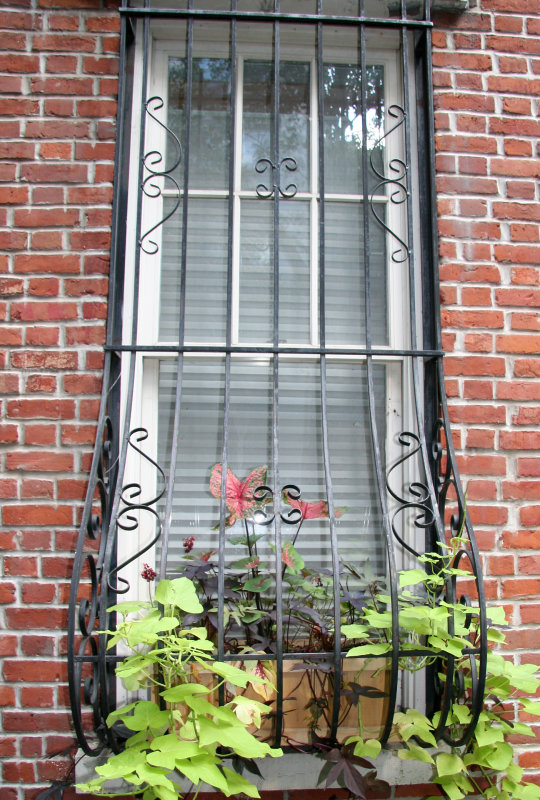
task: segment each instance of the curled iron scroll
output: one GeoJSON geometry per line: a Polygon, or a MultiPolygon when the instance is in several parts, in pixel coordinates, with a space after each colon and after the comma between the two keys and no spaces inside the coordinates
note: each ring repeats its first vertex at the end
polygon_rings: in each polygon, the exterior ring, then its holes
{"type": "Polygon", "coordinates": [[[388,115],[397,121],[377,141],[370,154],[370,165],[373,172],[379,180],[370,193],[370,206],[372,214],[381,226],[398,244],[398,248],[392,251],[391,256],[393,262],[399,264],[406,262],[410,256],[410,249],[407,243],[399,235],[396,231],[391,228],[377,210],[379,204],[374,202],[374,198],[388,188],[390,192],[390,202],[395,205],[401,205],[406,203],[409,193],[407,182],[408,165],[401,158],[392,158],[388,163],[388,174],[381,172],[376,166],[373,155],[376,151],[392,133],[405,124],[406,112],[401,106],[394,104],[388,107],[388,115]]]}
{"type": "Polygon", "coordinates": [[[119,511],[114,522],[118,531],[124,531],[133,532],[139,530],[141,523],[140,515],[150,515],[150,519],[155,529],[155,533],[148,542],[120,564],[110,570],[107,581],[109,590],[117,594],[124,594],[129,591],[130,586],[129,581],[119,575],[120,571],[138,559],[146,552],[152,549],[159,540],[162,533],[162,525],[159,512],[155,507],[164,496],[166,488],[165,474],[161,466],[138,446],[139,443],[147,440],[149,435],[146,428],[139,427],[130,431],[128,438],[128,443],[131,448],[156,469],[161,479],[161,489],[153,496],[147,499],[143,499],[143,490],[141,484],[137,482],[132,482],[123,486],[120,492],[121,501],[123,506],[119,511]],[[116,584],[111,582],[114,576],[117,576],[116,584]]]}
{"type": "Polygon", "coordinates": [[[269,187],[263,183],[258,184],[256,188],[256,192],[259,197],[263,199],[267,199],[273,196],[276,191],[284,198],[289,199],[295,196],[297,192],[297,185],[291,182],[283,188],[281,185],[281,171],[283,167],[290,172],[297,171],[297,161],[292,157],[284,157],[278,164],[274,164],[269,158],[261,158],[256,162],[255,169],[257,173],[262,174],[271,169],[273,184],[269,187]]]}
{"type": "Polygon", "coordinates": [[[180,204],[180,187],[173,174],[182,161],[182,146],[176,134],[155,115],[165,106],[162,98],[158,96],[153,96],[146,101],[145,112],[158,126],[164,130],[167,136],[173,143],[176,152],[172,164],[165,166],[163,153],[156,149],[151,149],[142,155],[143,178],[140,189],[142,194],[149,199],[158,199],[162,197],[165,182],[168,182],[175,193],[173,197],[173,206],[161,219],[142,234],[139,240],[139,246],[146,255],[155,255],[159,250],[159,244],[153,239],[149,238],[153,232],[160,228],[164,223],[174,215],[180,204]]]}

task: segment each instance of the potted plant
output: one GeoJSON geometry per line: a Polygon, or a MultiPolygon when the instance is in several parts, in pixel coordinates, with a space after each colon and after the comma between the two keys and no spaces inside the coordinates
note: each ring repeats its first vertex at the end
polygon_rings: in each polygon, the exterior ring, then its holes
{"type": "MultiPolygon", "coordinates": [[[[171,580],[161,580],[149,600],[122,603],[109,610],[118,612],[122,620],[115,631],[108,631],[109,647],[122,644],[130,653],[118,665],[117,674],[131,690],[144,690],[148,696],[116,710],[109,715],[107,725],[123,727],[127,734],[125,751],[109,756],[105,764],[96,768],[97,777],[77,788],[93,794],[109,796],[130,794],[142,795],[143,800],[175,800],[184,794],[186,781],[198,790],[203,782],[228,796],[241,793],[251,797],[259,797],[257,789],[240,772],[238,766],[266,756],[280,756],[282,752],[255,738],[249,729],[257,728],[267,707],[259,701],[234,694],[229,702],[221,706],[209,702],[209,695],[225,683],[231,688],[265,684],[266,678],[246,673],[231,664],[214,660],[215,648],[204,627],[186,627],[184,622],[186,614],[196,614],[202,611],[193,583],[184,577],[171,580]],[[197,680],[198,667],[213,675],[213,686],[206,686],[197,680]],[[234,768],[226,760],[239,759],[234,768]]],[[[151,584],[155,577],[154,571],[146,564],[142,575],[151,584]]]]}

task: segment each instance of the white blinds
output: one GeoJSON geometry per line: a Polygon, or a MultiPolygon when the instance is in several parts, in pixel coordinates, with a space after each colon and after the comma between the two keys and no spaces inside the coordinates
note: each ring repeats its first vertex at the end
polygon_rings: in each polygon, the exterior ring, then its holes
{"type": "MultiPolygon", "coordinates": [[[[337,521],[340,556],[347,561],[361,562],[369,556],[379,573],[384,572],[384,550],[380,515],[372,462],[365,364],[330,360],[327,364],[327,397],[330,458],[335,506],[348,508],[337,521]]],[[[184,362],[178,460],[176,470],[171,539],[168,557],[168,569],[173,572],[182,558],[184,537],[196,536],[195,550],[217,549],[217,532],[213,529],[219,521],[219,502],[209,491],[210,470],[221,458],[223,425],[224,363],[222,359],[189,357],[184,362]]],[[[279,465],[281,485],[296,484],[307,501],[326,500],[321,432],[320,368],[318,362],[282,361],[279,368],[279,465]]],[[[245,478],[254,467],[269,465],[268,483],[272,484],[271,441],[272,363],[267,359],[234,358],[232,362],[228,449],[230,468],[239,479],[245,478]]],[[[176,382],[176,361],[162,360],[160,364],[159,391],[159,461],[163,464],[170,452],[172,415],[176,382]]],[[[328,519],[305,521],[296,546],[309,567],[331,566],[328,519]]],[[[385,426],[386,368],[379,364],[375,371],[375,390],[381,439],[384,454],[385,426]]],[[[240,556],[229,547],[227,554],[229,562],[240,556]]],[[[237,523],[230,535],[242,533],[241,523],[237,523]]],[[[272,527],[260,530],[272,539],[272,527]]],[[[282,536],[290,536],[285,525],[282,536]]]]}

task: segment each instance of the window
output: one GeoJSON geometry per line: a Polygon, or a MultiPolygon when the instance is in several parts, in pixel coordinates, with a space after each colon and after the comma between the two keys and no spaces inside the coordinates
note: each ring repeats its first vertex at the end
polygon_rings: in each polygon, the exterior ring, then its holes
{"type": "MultiPolygon", "coordinates": [[[[397,568],[415,564],[416,556],[444,538],[444,505],[454,476],[451,447],[447,475],[439,481],[440,451],[436,421],[442,378],[434,302],[436,287],[431,202],[429,99],[429,21],[418,3],[410,12],[402,2],[298,1],[190,2],[178,9],[125,9],[126,72],[133,59],[133,83],[126,82],[119,152],[115,238],[115,265],[99,443],[106,439],[106,462],[97,448],[76,565],[72,604],[72,626],[84,562],[94,590],[79,612],[84,635],[71,680],[76,723],[85,748],[77,696],[81,664],[94,660],[102,663],[88,698],[100,720],[113,700],[112,664],[92,630],[114,592],[136,591],[143,562],[156,563],[162,576],[180,574],[193,537],[200,563],[215,563],[215,579],[207,601],[220,657],[248,661],[263,655],[276,674],[275,741],[294,740],[300,723],[288,704],[286,682],[290,664],[314,660],[328,706],[315,732],[335,740],[338,724],[349,725],[342,706],[343,642],[339,629],[343,608],[360,601],[367,569],[386,581],[395,613],[397,568]],[[249,637],[233,612],[227,593],[245,567],[265,585],[247,593],[256,624],[249,637]],[[299,589],[286,568],[291,552],[301,557],[304,583],[326,587],[325,604],[292,615],[291,599],[299,589]],[[83,555],[85,530],[100,540],[98,568],[83,555]],[[241,511],[223,497],[223,464],[241,511]],[[314,622],[329,634],[315,646],[307,634],[314,622]],[[249,548],[249,559],[238,559],[239,546],[249,548]],[[133,31],[137,46],[126,46],[133,31]]],[[[398,641],[382,675],[387,697],[374,715],[377,735],[386,740],[397,695],[416,688],[399,683],[398,641]]],[[[463,497],[457,489],[458,524],[465,514],[463,497]]],[[[308,694],[301,708],[318,698],[308,694]]]]}

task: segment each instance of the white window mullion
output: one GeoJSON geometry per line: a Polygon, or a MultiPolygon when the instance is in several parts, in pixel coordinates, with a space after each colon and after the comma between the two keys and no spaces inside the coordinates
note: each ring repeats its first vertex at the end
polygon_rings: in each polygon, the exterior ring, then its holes
{"type": "Polygon", "coordinates": [[[241,202],[240,193],[241,187],[242,165],[243,108],[243,82],[244,60],[243,56],[237,56],[237,75],[235,119],[234,166],[233,211],[232,236],[232,256],[233,260],[232,265],[231,322],[231,344],[238,344],[239,340],[240,277],[240,236],[241,202]]]}

